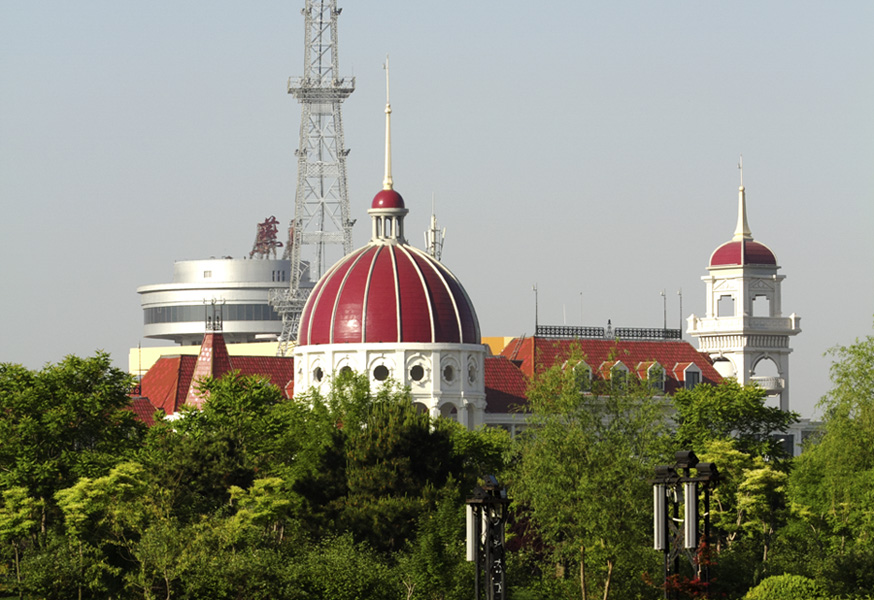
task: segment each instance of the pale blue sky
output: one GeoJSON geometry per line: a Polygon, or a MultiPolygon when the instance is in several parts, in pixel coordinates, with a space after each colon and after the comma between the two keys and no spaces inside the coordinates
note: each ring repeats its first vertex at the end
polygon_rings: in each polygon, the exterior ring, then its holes
{"type": "MultiPolygon", "coordinates": [[[[448,227],[444,263],[461,278],[477,307],[484,335],[518,335],[534,331],[533,282],[540,288],[540,322],[597,325],[662,326],[662,288],[667,289],[669,327],[680,321],[676,290],[683,288],[684,315],[703,313],[705,268],[711,251],[731,236],[736,221],[737,155],[743,152],[750,224],[754,237],[774,249],[785,276],[783,312],[800,314],[803,333],[792,341],[792,407],[808,416],[829,385],[826,349],[870,333],[874,311],[874,207],[874,5],[870,2],[703,2],[699,1],[503,2],[341,1],[340,71],[357,76],[357,88],[344,109],[356,246],[367,241],[366,208],[381,184],[385,53],[391,53],[395,184],[411,209],[406,232],[419,246],[435,194],[440,225],[448,227]]],[[[248,254],[257,223],[273,213],[285,224],[292,216],[300,108],[286,92],[286,78],[303,74],[303,0],[146,2],[3,0],[0,4],[0,320],[0,359],[33,367],[104,347],[122,368],[143,331],[137,286],[170,281],[174,259],[248,254]]]]}

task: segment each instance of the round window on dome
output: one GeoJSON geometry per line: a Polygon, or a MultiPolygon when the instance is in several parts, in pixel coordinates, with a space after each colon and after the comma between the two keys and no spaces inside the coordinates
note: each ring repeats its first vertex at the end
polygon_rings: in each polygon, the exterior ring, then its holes
{"type": "Polygon", "coordinates": [[[425,371],[423,366],[418,364],[411,367],[409,374],[410,378],[414,381],[421,381],[425,375],[425,371]]]}
{"type": "Polygon", "coordinates": [[[351,375],[353,371],[351,367],[347,365],[344,365],[339,371],[340,375],[343,376],[347,376],[351,375]]]}
{"type": "Polygon", "coordinates": [[[389,376],[389,369],[384,365],[379,365],[374,368],[373,372],[373,376],[376,380],[381,381],[385,381],[389,376]]]}
{"type": "Polygon", "coordinates": [[[473,363],[468,366],[468,379],[471,384],[475,383],[476,379],[477,371],[476,367],[473,363]]]}
{"type": "Polygon", "coordinates": [[[445,381],[450,383],[454,381],[455,377],[455,368],[451,365],[445,365],[442,372],[445,381]]]}
{"type": "Polygon", "coordinates": [[[324,374],[324,373],[321,367],[316,367],[313,371],[313,379],[317,382],[321,382],[323,378],[324,374]]]}

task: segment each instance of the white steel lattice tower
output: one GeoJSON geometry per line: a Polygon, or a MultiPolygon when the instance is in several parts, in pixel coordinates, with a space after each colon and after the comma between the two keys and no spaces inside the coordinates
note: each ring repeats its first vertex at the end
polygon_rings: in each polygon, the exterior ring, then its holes
{"type": "Polygon", "coordinates": [[[352,250],[350,209],[347,191],[346,156],[340,104],[354,91],[354,78],[338,78],[338,50],[337,19],[342,9],[338,9],[336,0],[307,0],[302,13],[305,18],[305,71],[303,77],[289,79],[288,90],[302,106],[299,147],[296,151],[298,170],[294,217],[289,228],[289,240],[283,257],[291,260],[291,279],[289,289],[271,290],[270,303],[282,317],[283,326],[279,341],[278,355],[285,355],[296,338],[301,313],[312,287],[330,265],[352,250]],[[336,248],[330,257],[331,244],[336,248]],[[342,254],[335,250],[342,246],[342,254]]]}

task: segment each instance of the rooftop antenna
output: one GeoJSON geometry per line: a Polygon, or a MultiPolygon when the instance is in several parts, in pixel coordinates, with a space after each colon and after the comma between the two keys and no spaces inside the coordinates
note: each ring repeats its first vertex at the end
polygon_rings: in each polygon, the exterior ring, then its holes
{"type": "Polygon", "coordinates": [[[430,225],[430,229],[425,232],[425,241],[428,254],[437,261],[441,260],[446,231],[445,226],[442,230],[438,228],[437,223],[435,208],[434,194],[432,192],[432,211],[430,225]]]}
{"type": "Polygon", "coordinates": [[[667,330],[667,323],[666,296],[666,292],[664,288],[660,293],[660,294],[663,299],[663,330],[667,330]]]}
{"type": "Polygon", "coordinates": [[[533,283],[533,290],[535,297],[535,337],[538,333],[537,330],[539,327],[539,303],[537,283],[533,283]]]}

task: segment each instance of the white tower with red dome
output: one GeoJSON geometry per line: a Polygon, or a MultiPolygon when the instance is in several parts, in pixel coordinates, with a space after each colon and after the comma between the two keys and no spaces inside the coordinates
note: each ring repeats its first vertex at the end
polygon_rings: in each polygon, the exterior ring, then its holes
{"type": "Polygon", "coordinates": [[[709,354],[718,372],[725,377],[735,378],[742,384],[757,383],[771,395],[779,397],[779,405],[782,410],[789,410],[789,338],[800,333],[800,318],[793,313],[788,317],[782,317],[781,283],[786,277],[777,273],[779,268],[775,254],[765,245],[753,239],[747,221],[745,194],[741,173],[741,184],[739,190],[737,226],[733,238],[720,246],[712,253],[708,267],[709,275],[702,277],[706,287],[706,313],[704,317],[689,316],[687,333],[698,339],[700,351],[709,354]]]}
{"type": "Polygon", "coordinates": [[[413,400],[433,415],[455,418],[463,425],[473,429],[483,423],[485,406],[484,360],[486,355],[474,306],[460,282],[446,267],[426,253],[407,244],[404,235],[404,218],[409,212],[400,194],[394,190],[391,172],[390,115],[387,74],[386,135],[386,165],[383,189],[374,197],[369,213],[372,221],[372,236],[368,244],[344,257],[328,270],[315,286],[303,310],[298,333],[298,345],[294,348],[295,370],[294,391],[296,395],[314,388],[322,392],[330,390],[330,377],[347,369],[367,373],[373,386],[392,380],[410,388],[413,400]]]}

